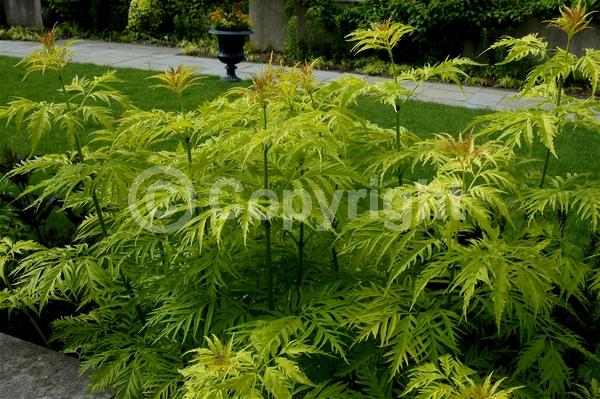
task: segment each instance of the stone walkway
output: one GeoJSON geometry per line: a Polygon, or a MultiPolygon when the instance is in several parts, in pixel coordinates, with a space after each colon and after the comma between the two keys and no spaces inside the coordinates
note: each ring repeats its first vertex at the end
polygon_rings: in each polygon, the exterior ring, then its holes
{"type": "Polygon", "coordinates": [[[4,334],[0,333],[0,398],[5,399],[110,399],[114,396],[109,393],[87,394],[88,379],[79,375],[79,362],[75,359],[35,345],[4,334]]]}
{"type": "MultiPolygon", "coordinates": [[[[159,71],[164,71],[170,67],[182,64],[197,67],[200,73],[210,75],[224,75],[224,65],[216,59],[212,58],[186,56],[181,54],[180,49],[165,47],[86,40],[75,43],[72,47],[75,53],[74,62],[104,65],[119,68],[132,68],[159,71]]],[[[522,99],[513,99],[515,92],[490,88],[472,87],[460,87],[449,84],[427,82],[419,89],[416,99],[423,101],[470,108],[485,108],[495,110],[524,107],[531,103],[522,99]]],[[[17,57],[21,58],[41,46],[38,42],[15,41],[8,41],[0,40],[0,55],[17,57]]],[[[244,79],[248,79],[264,68],[265,64],[245,62],[239,64],[237,74],[244,79]]],[[[317,70],[314,77],[319,81],[330,81],[341,77],[350,75],[363,77],[369,80],[378,80],[383,79],[360,75],[330,71],[317,70]]]]}

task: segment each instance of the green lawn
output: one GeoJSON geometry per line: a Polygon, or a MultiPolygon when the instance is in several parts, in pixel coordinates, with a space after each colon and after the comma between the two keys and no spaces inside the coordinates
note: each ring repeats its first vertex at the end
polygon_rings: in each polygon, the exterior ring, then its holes
{"type": "MultiPolygon", "coordinates": [[[[548,172],[551,175],[563,175],[567,173],[589,173],[600,179],[600,131],[596,130],[579,128],[577,129],[567,129],[556,141],[557,152],[559,159],[551,159],[548,172]]],[[[475,110],[430,103],[416,102],[410,102],[403,107],[401,119],[402,125],[423,137],[431,134],[443,132],[455,135],[463,130],[475,116],[490,112],[483,110],[475,110]]],[[[387,127],[394,127],[394,114],[389,109],[376,104],[366,102],[359,107],[366,117],[387,127]]],[[[546,153],[546,149],[540,145],[535,145],[530,154],[527,148],[522,149],[523,154],[540,160],[540,170],[542,161],[546,153]]]]}
{"type": "MultiPolygon", "coordinates": [[[[434,133],[443,132],[455,134],[463,130],[475,116],[485,113],[486,111],[419,102],[409,102],[403,109],[401,122],[407,128],[424,137],[434,133]]],[[[566,133],[557,140],[559,160],[551,160],[549,174],[563,174],[567,172],[592,173],[600,177],[600,132],[582,129],[566,133]]],[[[19,59],[0,56],[0,69],[2,85],[0,87],[0,105],[5,104],[15,97],[25,97],[36,100],[50,100],[58,97],[58,82],[52,74],[45,75],[35,74],[24,80],[24,67],[15,65],[19,59]]],[[[154,83],[146,79],[156,72],[128,69],[118,69],[118,76],[124,81],[118,88],[130,97],[136,105],[144,109],[160,108],[170,110],[176,110],[179,104],[165,90],[148,88],[154,83]]],[[[207,77],[201,84],[185,94],[185,104],[190,108],[204,101],[215,98],[233,85],[229,83],[219,81],[217,77],[207,77]]],[[[392,127],[394,123],[394,115],[387,107],[368,101],[362,101],[359,107],[360,112],[370,119],[384,126],[392,127]]],[[[29,147],[25,132],[19,132],[12,126],[6,127],[0,124],[0,146],[7,145],[24,154],[28,153],[29,147]]],[[[89,76],[101,74],[111,68],[85,64],[71,64],[66,71],[66,77],[69,81],[74,75],[89,76]]],[[[56,133],[45,137],[39,148],[39,152],[51,152],[64,150],[68,147],[63,135],[56,133]]],[[[545,152],[543,148],[535,147],[531,155],[542,160],[545,152]]]]}
{"type": "MultiPolygon", "coordinates": [[[[25,97],[33,100],[56,101],[62,101],[61,94],[57,91],[59,83],[55,75],[51,73],[44,75],[37,73],[32,74],[24,80],[25,70],[23,66],[15,66],[20,59],[0,56],[0,105],[4,105],[16,97],[25,97]]],[[[119,69],[117,76],[124,81],[116,87],[131,98],[135,105],[143,109],[161,108],[167,110],[179,110],[179,104],[171,94],[161,89],[149,89],[157,82],[146,79],[158,72],[130,69],[119,69]]],[[[229,88],[233,87],[231,83],[222,82],[216,77],[207,77],[202,80],[202,84],[183,94],[186,106],[192,108],[204,101],[214,99],[229,88]]],[[[19,132],[12,126],[7,127],[0,123],[0,147],[7,145],[24,154],[28,153],[30,146],[25,132],[19,132]]],[[[65,80],[70,81],[75,76],[98,76],[114,68],[98,66],[89,64],[69,64],[65,71],[65,80]]],[[[51,152],[62,151],[68,148],[64,135],[57,134],[46,135],[37,152],[51,152]]]]}

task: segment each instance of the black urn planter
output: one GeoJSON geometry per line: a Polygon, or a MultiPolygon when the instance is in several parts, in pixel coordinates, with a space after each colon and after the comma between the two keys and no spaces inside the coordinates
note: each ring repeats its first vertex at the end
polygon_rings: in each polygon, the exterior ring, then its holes
{"type": "Polygon", "coordinates": [[[225,81],[236,82],[242,80],[235,74],[236,64],[237,64],[245,59],[244,52],[244,46],[247,39],[253,32],[252,30],[226,30],[212,29],[208,32],[217,36],[219,47],[218,59],[227,65],[225,67],[227,74],[221,79],[225,81]]]}

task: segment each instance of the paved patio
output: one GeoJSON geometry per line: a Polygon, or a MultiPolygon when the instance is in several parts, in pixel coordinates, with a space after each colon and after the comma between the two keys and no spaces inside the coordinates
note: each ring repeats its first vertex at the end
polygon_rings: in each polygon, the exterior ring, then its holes
{"type": "MultiPolygon", "coordinates": [[[[182,64],[197,67],[200,73],[210,75],[225,75],[224,66],[218,59],[182,55],[180,49],[166,47],[87,40],[83,40],[76,43],[72,47],[75,53],[74,62],[109,66],[119,68],[132,68],[159,71],[164,71],[170,67],[182,64]]],[[[426,82],[415,97],[422,101],[471,108],[485,108],[495,110],[525,107],[532,101],[513,98],[516,93],[512,91],[477,87],[460,87],[450,84],[426,82]]],[[[17,57],[21,58],[34,50],[40,48],[40,44],[36,42],[0,40],[0,55],[17,57]]],[[[330,71],[317,70],[314,77],[319,81],[330,81],[345,76],[361,76],[369,80],[378,80],[383,79],[361,75],[330,71]]],[[[249,79],[255,74],[264,68],[266,64],[244,62],[239,65],[237,73],[242,79],[249,79]]]]}

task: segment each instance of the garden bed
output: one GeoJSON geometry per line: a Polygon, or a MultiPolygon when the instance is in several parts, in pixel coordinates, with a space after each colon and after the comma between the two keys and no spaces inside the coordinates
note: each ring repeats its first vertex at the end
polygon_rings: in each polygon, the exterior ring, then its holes
{"type": "MultiPolygon", "coordinates": [[[[459,57],[429,67],[406,70],[389,80],[370,82],[352,76],[323,83],[315,82],[309,63],[286,71],[268,66],[248,84],[235,86],[220,96],[214,79],[203,79],[183,65],[152,76],[140,71],[107,71],[103,68],[72,65],[69,44],[57,45],[52,31],[43,37],[44,47],[27,56],[20,66],[28,71],[32,86],[14,84],[9,94],[35,97],[11,100],[0,112],[10,127],[0,137],[15,136],[34,157],[15,160],[5,171],[5,194],[14,196],[1,207],[7,234],[0,243],[1,275],[0,308],[20,313],[35,324],[37,313],[51,319],[52,335],[65,352],[79,356],[95,391],[113,387],[118,398],[330,398],[383,397],[434,398],[441,397],[562,398],[572,391],[591,398],[598,391],[600,268],[599,102],[571,97],[563,89],[568,77],[580,72],[594,86],[600,79],[600,60],[593,51],[582,57],[552,49],[541,38],[506,39],[496,45],[509,49],[507,63],[532,54],[545,61],[529,78],[528,91],[538,100],[527,108],[489,112],[412,101],[427,79],[460,82],[470,61],[459,57]],[[63,243],[48,241],[39,226],[57,227],[58,216],[71,226],[63,243]],[[73,73],[87,72],[97,76],[84,78],[73,73]]],[[[392,22],[354,32],[355,52],[381,48],[389,53],[412,28],[392,22]]],[[[587,15],[578,7],[555,21],[570,37],[585,27],[587,15]]]]}

